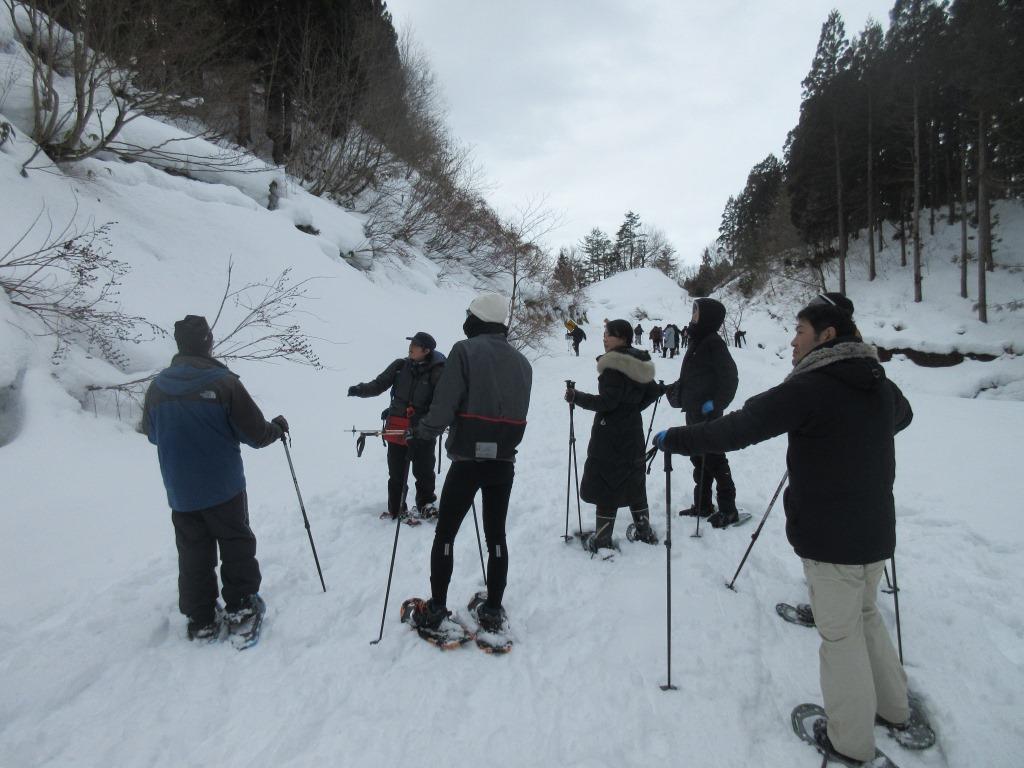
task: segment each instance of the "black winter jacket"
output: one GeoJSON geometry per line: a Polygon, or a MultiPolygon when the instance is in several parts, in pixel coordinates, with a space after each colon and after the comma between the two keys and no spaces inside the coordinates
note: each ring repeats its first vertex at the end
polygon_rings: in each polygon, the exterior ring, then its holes
{"type": "Polygon", "coordinates": [[[667,399],[672,407],[681,408],[686,414],[688,423],[719,417],[733,400],[738,384],[738,371],[725,342],[718,333],[725,319],[725,307],[715,299],[701,298],[697,300],[699,309],[699,322],[688,326],[689,342],[681,364],[679,379],[667,388],[667,399]],[[709,400],[714,402],[712,414],[702,414],[702,405],[709,400]]]}
{"type": "Polygon", "coordinates": [[[382,416],[406,416],[408,407],[412,407],[414,411],[410,424],[415,424],[429,409],[434,396],[435,389],[441,377],[446,360],[445,355],[434,349],[430,356],[421,362],[414,362],[408,358],[397,359],[372,381],[356,385],[356,394],[360,397],[373,397],[391,388],[391,403],[382,416]]]}
{"type": "Polygon", "coordinates": [[[577,391],[573,403],[595,413],[580,490],[582,500],[599,506],[616,508],[628,505],[640,496],[646,481],[644,454],[646,449],[641,412],[658,398],[661,388],[654,382],[655,368],[648,352],[630,347],[623,347],[608,352],[597,359],[599,394],[593,395],[577,391]]]}
{"type": "Polygon", "coordinates": [[[495,460],[514,461],[517,447],[525,434],[532,384],[532,367],[526,358],[508,343],[503,325],[489,324],[483,331],[456,343],[453,347],[429,412],[420,423],[415,433],[419,439],[433,440],[450,425],[450,431],[444,447],[452,460],[495,460]]]}
{"type": "Polygon", "coordinates": [[[688,455],[734,451],[784,433],[790,437],[787,458],[789,485],[784,496],[787,537],[799,556],[828,563],[859,565],[890,559],[896,546],[893,486],[895,472],[894,435],[911,423],[912,409],[897,386],[887,379],[873,348],[849,336],[817,348],[803,358],[783,383],[748,400],[741,409],[714,421],[668,430],[664,449],[688,455]]]}

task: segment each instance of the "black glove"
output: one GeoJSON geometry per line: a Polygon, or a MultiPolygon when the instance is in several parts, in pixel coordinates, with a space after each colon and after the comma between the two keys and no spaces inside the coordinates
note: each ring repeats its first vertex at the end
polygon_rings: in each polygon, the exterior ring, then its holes
{"type": "Polygon", "coordinates": [[[576,394],[576,390],[573,388],[567,388],[565,392],[564,398],[567,403],[573,403],[575,399],[576,394]]]}
{"type": "Polygon", "coordinates": [[[360,395],[360,385],[354,385],[349,387],[347,392],[347,396],[351,397],[360,395]]]}
{"type": "Polygon", "coordinates": [[[287,421],[283,415],[278,415],[273,418],[270,422],[276,425],[281,429],[283,433],[289,433],[289,426],[287,421]]]}

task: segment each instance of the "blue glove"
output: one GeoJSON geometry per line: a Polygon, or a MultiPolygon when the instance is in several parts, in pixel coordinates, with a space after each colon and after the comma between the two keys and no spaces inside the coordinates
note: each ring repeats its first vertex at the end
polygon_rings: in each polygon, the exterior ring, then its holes
{"type": "Polygon", "coordinates": [[[701,412],[703,415],[707,415],[711,414],[714,410],[714,404],[713,400],[709,400],[702,404],[701,408],[701,412]]]}
{"type": "Polygon", "coordinates": [[[664,443],[668,430],[664,430],[654,435],[654,443],[656,447],[660,450],[664,451],[664,443]]]}

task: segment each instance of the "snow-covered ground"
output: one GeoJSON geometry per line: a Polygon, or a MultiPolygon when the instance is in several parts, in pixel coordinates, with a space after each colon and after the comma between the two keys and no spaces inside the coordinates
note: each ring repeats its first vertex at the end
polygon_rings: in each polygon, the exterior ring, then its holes
{"type": "MultiPolygon", "coordinates": [[[[132,370],[121,373],[75,349],[61,366],[51,364],[49,339],[29,337],[13,327],[14,309],[0,296],[0,387],[16,384],[14,403],[0,415],[17,433],[0,451],[0,766],[268,766],[448,764],[458,766],[814,766],[818,758],[789,731],[788,712],[800,701],[819,701],[816,633],[778,620],[774,603],[806,599],[800,564],[784,539],[781,508],[774,509],[733,592],[726,590],[755,525],[690,539],[692,523],[674,517],[672,677],[679,691],[666,692],[665,548],[625,543],[612,563],[593,559],[563,541],[568,427],[563,380],[593,392],[602,318],[628,317],[639,306],[655,321],[686,322],[691,302],[669,279],[649,269],[622,274],[593,287],[582,357],[571,356],[556,329],[547,355],[536,360],[530,423],[520,455],[509,517],[510,575],[506,603],[519,642],[510,656],[489,658],[472,647],[440,654],[397,622],[401,599],[427,593],[431,527],[402,528],[384,639],[375,647],[394,529],[377,518],[385,500],[385,451],[372,441],[357,459],[350,427],[373,427],[386,400],[347,399],[347,386],[374,376],[406,349],[405,337],[426,329],[445,351],[458,339],[471,289],[422,258],[360,272],[337,255],[360,246],[360,220],[286,184],[284,207],[268,212],[250,174],[198,181],[107,158],[19,176],[31,148],[19,126],[19,138],[0,149],[0,254],[43,212],[58,226],[110,222],[113,254],[132,265],[121,292],[125,310],[167,327],[186,313],[216,314],[230,255],[239,283],[272,276],[291,266],[297,280],[317,276],[302,322],[326,368],[247,363],[234,366],[267,414],[285,413],[294,431],[292,453],[329,591],[321,592],[283,450],[278,445],[244,455],[269,613],[262,642],[251,651],[188,644],[176,604],[176,550],[154,450],[108,402],[94,410],[84,387],[153,371],[169,361],[174,342],[163,338],[129,349],[132,370]],[[295,223],[313,223],[321,236],[296,231],[295,223]]],[[[914,423],[898,439],[898,563],[904,648],[912,686],[923,695],[939,734],[938,747],[922,754],[906,753],[880,734],[880,745],[902,766],[1012,766],[1024,747],[1024,622],[1020,458],[1024,421],[1021,358],[1007,355],[994,362],[927,370],[899,358],[886,365],[916,409],[914,423]]],[[[859,254],[851,260],[850,292],[868,340],[976,351],[1024,348],[1021,313],[997,312],[987,328],[973,320],[948,255],[955,230],[944,228],[929,243],[924,305],[909,302],[911,279],[892,245],[881,254],[884,282],[868,286],[859,254]]],[[[797,297],[785,287],[743,310],[749,347],[734,352],[742,380],[736,403],[782,380],[789,368],[788,343],[797,297]]],[[[785,439],[777,439],[731,456],[741,507],[761,518],[784,470],[785,439]]],[[[1003,204],[1000,266],[989,294],[998,303],[1020,297],[1024,210],[1003,204]]],[[[467,521],[457,542],[451,607],[459,608],[482,583],[472,524],[467,521]]],[[[657,530],[664,534],[666,481],[659,460],[648,484],[657,530]]],[[[688,460],[676,457],[671,508],[686,506],[692,486],[688,460]]],[[[656,358],[659,378],[675,380],[680,360],[656,358]]],[[[654,429],[678,424],[681,416],[660,404],[654,429]]],[[[578,412],[581,465],[591,414],[578,412]]],[[[894,626],[892,598],[882,595],[882,611],[894,626]]]]}

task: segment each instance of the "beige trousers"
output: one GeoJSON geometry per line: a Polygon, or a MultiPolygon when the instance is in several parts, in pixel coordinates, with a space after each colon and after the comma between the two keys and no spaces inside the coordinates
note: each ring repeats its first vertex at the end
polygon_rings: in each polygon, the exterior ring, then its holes
{"type": "Polygon", "coordinates": [[[876,713],[891,722],[902,723],[909,718],[906,675],[876,606],[878,585],[883,572],[884,561],[863,565],[839,565],[803,559],[815,623],[822,641],[820,648],[820,682],[828,723],[828,735],[835,749],[846,756],[859,760],[871,760],[875,754],[874,721],[876,713]]]}

